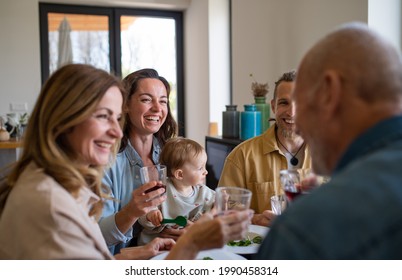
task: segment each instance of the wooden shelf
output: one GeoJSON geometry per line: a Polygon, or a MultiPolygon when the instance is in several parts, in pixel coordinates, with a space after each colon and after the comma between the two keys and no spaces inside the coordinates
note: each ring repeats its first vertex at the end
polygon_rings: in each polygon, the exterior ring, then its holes
{"type": "Polygon", "coordinates": [[[14,138],[9,139],[11,140],[5,141],[0,141],[0,149],[14,149],[22,147],[22,142],[20,141],[18,141],[14,138]]]}

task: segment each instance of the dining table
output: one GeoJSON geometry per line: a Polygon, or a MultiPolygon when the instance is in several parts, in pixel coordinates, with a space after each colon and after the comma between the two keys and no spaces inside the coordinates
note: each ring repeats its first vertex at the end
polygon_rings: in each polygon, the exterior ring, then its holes
{"type": "MultiPolygon", "coordinates": [[[[243,240],[235,240],[227,243],[221,248],[209,250],[200,251],[196,257],[197,260],[250,260],[254,259],[254,255],[257,254],[259,248],[262,242],[253,242],[253,240],[263,240],[268,233],[270,228],[266,227],[257,225],[250,225],[246,236],[243,240]]],[[[165,259],[169,252],[166,251],[150,259],[153,260],[161,260],[165,259]]]]}

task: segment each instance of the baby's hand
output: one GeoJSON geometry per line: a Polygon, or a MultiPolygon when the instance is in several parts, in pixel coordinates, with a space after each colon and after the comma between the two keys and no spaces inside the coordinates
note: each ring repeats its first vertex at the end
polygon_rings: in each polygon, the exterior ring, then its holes
{"type": "Polygon", "coordinates": [[[194,221],[188,220],[187,221],[187,225],[184,227],[192,226],[190,225],[194,224],[194,221]]]}
{"type": "Polygon", "coordinates": [[[149,221],[155,226],[160,226],[161,224],[162,218],[163,220],[162,214],[160,210],[151,210],[146,216],[148,221],[149,221]]]}

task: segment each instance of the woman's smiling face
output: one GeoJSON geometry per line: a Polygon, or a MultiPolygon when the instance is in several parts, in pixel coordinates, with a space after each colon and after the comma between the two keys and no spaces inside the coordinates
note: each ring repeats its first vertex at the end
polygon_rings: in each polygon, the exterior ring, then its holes
{"type": "Polygon", "coordinates": [[[146,78],[139,81],[137,91],[131,96],[126,109],[128,112],[128,117],[136,133],[147,135],[157,133],[165,121],[168,113],[168,96],[167,91],[164,85],[160,80],[152,78],[146,78]]]}
{"type": "Polygon", "coordinates": [[[77,157],[79,161],[86,165],[106,165],[110,158],[110,154],[114,145],[123,135],[119,122],[122,112],[123,99],[121,91],[116,87],[111,87],[106,92],[93,113],[88,119],[72,128],[72,130],[66,133],[66,139],[73,152],[77,157]]]}

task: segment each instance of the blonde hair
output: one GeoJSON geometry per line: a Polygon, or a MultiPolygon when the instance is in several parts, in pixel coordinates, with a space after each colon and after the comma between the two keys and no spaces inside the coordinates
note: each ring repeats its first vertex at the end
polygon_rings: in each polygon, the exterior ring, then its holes
{"type": "Polygon", "coordinates": [[[173,176],[172,171],[180,168],[188,161],[194,157],[202,153],[204,149],[200,144],[193,140],[186,138],[180,137],[176,137],[168,140],[165,144],[160,155],[160,163],[166,166],[167,170],[168,176],[173,176]]]}
{"type": "MultiPolygon", "coordinates": [[[[102,185],[103,166],[85,166],[75,161],[80,155],[75,154],[71,149],[65,138],[65,134],[75,126],[81,123],[90,117],[108,89],[113,86],[117,86],[123,94],[123,88],[118,78],[111,75],[105,71],[83,64],[71,64],[58,69],[44,84],[30,118],[26,131],[22,156],[8,175],[4,189],[9,193],[23,171],[30,162],[34,162],[71,194],[76,197],[81,187],[87,186],[96,194],[101,197],[106,197],[108,192],[102,185]]],[[[102,200],[93,206],[89,215],[99,217],[101,213],[103,204],[102,200]]],[[[4,200],[7,196],[2,194],[4,200]]]]}

